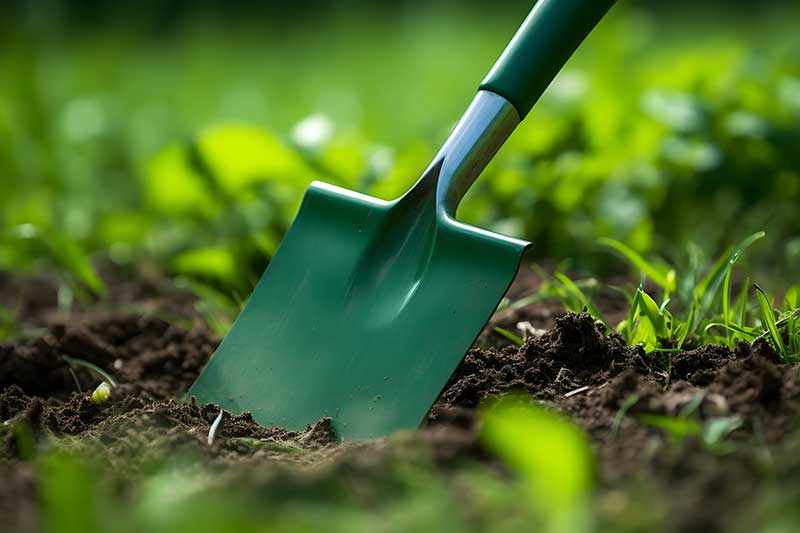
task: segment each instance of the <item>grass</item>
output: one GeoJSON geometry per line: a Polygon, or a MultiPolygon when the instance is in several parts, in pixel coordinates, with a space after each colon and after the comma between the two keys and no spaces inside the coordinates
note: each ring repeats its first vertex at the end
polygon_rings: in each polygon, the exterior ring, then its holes
{"type": "Polygon", "coordinates": [[[613,327],[629,344],[642,345],[648,353],[658,352],[667,354],[681,351],[687,347],[717,343],[733,348],[737,342],[766,339],[780,358],[786,362],[800,361],[800,309],[798,305],[798,285],[786,290],[781,309],[776,309],[770,296],[757,284],[753,284],[755,298],[751,297],[749,276],[745,276],[737,296],[732,300],[734,267],[746,251],[767,235],[762,230],[731,246],[716,261],[703,265],[689,260],[690,269],[682,270],[660,259],[648,260],[622,242],[606,238],[600,240],[600,244],[613,250],[641,277],[641,284],[632,291],[618,287],[601,287],[594,278],[573,281],[566,274],[558,271],[551,275],[537,267],[543,280],[538,293],[506,304],[506,308],[518,308],[548,298],[555,299],[572,312],[588,312],[605,324],[604,319],[593,304],[590,296],[580,288],[610,291],[623,294],[629,303],[628,317],[613,327]]]}

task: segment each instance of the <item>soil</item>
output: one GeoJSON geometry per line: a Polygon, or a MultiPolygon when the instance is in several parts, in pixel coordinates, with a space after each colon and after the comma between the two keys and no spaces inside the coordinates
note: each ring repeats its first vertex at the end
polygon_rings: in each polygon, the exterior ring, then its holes
{"type": "MultiPolygon", "coordinates": [[[[714,345],[667,356],[650,356],[607,330],[586,314],[569,314],[550,301],[509,312],[498,312],[451,378],[420,429],[405,438],[428,448],[438,468],[447,469],[467,461],[494,462],[479,440],[478,406],[486,398],[515,389],[567,415],[589,435],[599,470],[598,515],[603,517],[638,496],[629,487],[646,486],[646,493],[669,496],[651,511],[671,517],[664,530],[716,531],[735,527],[739,519],[731,510],[753,507],[752,487],[761,481],[766,467],[782,464],[782,454],[791,454],[799,411],[797,367],[782,364],[767,343],[739,344],[734,350],[714,345]],[[678,443],[662,430],[642,422],[643,415],[690,416],[701,422],[713,419],[738,420],[738,427],[713,451],[695,435],[678,443]],[[520,347],[492,332],[496,324],[512,330],[518,322],[529,322],[532,332],[520,347]]],[[[11,529],[28,530],[38,528],[37,468],[29,459],[43,449],[64,447],[94,455],[133,478],[159,457],[185,450],[216,465],[347,465],[370,456],[383,457],[398,441],[339,445],[329,420],[324,419],[299,432],[259,426],[248,414],[225,413],[210,446],[209,429],[221,411],[216,405],[179,401],[219,342],[193,311],[193,297],[174,288],[129,286],[108,304],[58,310],[57,286],[47,281],[1,277],[0,294],[6,303],[14,295],[19,329],[33,329],[36,333],[0,343],[0,512],[11,529]],[[107,403],[95,404],[90,399],[99,377],[83,366],[72,364],[63,356],[89,361],[110,373],[118,383],[107,403]]],[[[511,289],[517,294],[531,294],[538,281],[526,271],[511,289]]],[[[620,302],[611,299],[597,303],[602,312],[620,313],[620,302]]]]}

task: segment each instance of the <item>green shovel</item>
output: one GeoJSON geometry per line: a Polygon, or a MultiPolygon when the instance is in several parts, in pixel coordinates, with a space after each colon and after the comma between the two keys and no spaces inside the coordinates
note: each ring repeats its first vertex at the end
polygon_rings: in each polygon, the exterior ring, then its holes
{"type": "Polygon", "coordinates": [[[292,225],[239,317],[189,392],[202,402],[215,402],[233,412],[249,411],[259,423],[298,429],[329,416],[341,439],[367,439],[418,426],[513,280],[527,242],[460,223],[455,218],[457,206],[475,179],[550,83],[564,63],[611,6],[614,0],[539,0],[481,85],[478,93],[424,174],[406,194],[394,201],[384,201],[322,183],[311,184],[292,225]]]}

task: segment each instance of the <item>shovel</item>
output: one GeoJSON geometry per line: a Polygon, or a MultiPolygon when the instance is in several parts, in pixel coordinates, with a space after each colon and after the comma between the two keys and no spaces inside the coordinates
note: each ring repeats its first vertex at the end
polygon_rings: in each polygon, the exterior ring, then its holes
{"type": "Polygon", "coordinates": [[[481,85],[479,91],[437,155],[413,187],[397,200],[385,201],[315,181],[305,193],[299,212],[247,303],[188,394],[235,412],[249,411],[260,424],[299,430],[327,416],[341,439],[367,439],[418,426],[513,281],[522,256],[529,243],[457,222],[455,217],[457,205],[482,170],[547,87],[564,63],[611,6],[614,0],[539,0],[481,85]]]}

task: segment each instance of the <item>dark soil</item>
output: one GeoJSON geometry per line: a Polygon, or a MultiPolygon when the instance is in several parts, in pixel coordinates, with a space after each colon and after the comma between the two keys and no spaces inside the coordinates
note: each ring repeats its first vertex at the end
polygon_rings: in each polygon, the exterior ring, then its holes
{"type": "MultiPolygon", "coordinates": [[[[485,398],[511,390],[526,391],[531,397],[569,415],[589,436],[597,459],[602,493],[598,498],[601,517],[607,498],[619,497],[619,488],[642,484],[669,498],[652,509],[670,516],[666,530],[722,530],[734,525],[731,510],[752,503],[751,487],[762,478],[765,467],[763,453],[775,458],[788,446],[799,413],[797,368],[781,364],[767,343],[739,344],[735,350],[713,345],[667,357],[649,356],[583,314],[568,314],[550,302],[496,316],[492,323],[510,327],[523,320],[547,332],[530,336],[521,347],[511,346],[488,327],[453,375],[421,428],[410,439],[425,443],[442,469],[468,460],[491,461],[478,440],[477,407],[485,398]],[[640,414],[676,416],[680,414],[702,421],[736,417],[741,423],[718,450],[709,450],[696,436],[677,444],[661,430],[642,423],[640,414]]],[[[41,328],[34,339],[0,342],[0,478],[0,513],[12,529],[30,529],[37,525],[37,472],[27,459],[43,448],[65,446],[96,455],[133,476],[158,456],[184,450],[218,464],[308,464],[347,461],[349,445],[338,445],[329,420],[322,420],[301,433],[259,426],[249,415],[225,413],[212,445],[207,444],[209,429],[220,412],[218,406],[178,402],[214,350],[219,340],[196,319],[189,294],[170,293],[161,304],[156,290],[129,289],[127,298],[148,300],[147,313],[111,312],[90,307],[57,313],[54,284],[33,280],[18,280],[0,277],[0,296],[15,295],[20,326],[41,328]],[[118,383],[106,404],[94,404],[89,397],[100,378],[88,369],[68,363],[63,356],[89,361],[110,373],[118,383]],[[170,322],[158,317],[165,308],[184,319],[170,322]]],[[[529,293],[536,281],[526,274],[512,290],[529,293]]],[[[356,455],[383,453],[378,442],[356,455]]],[[[618,302],[608,301],[606,311],[619,312],[618,302]]],[[[115,302],[118,308],[137,302],[115,302]]]]}

